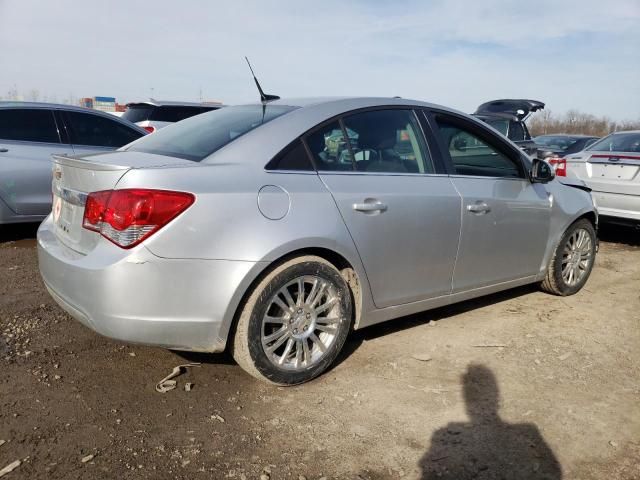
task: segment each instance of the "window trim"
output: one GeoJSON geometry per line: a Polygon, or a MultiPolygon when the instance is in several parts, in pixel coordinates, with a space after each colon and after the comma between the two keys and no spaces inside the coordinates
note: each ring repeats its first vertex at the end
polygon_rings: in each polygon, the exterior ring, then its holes
{"type": "Polygon", "coordinates": [[[423,123],[424,112],[425,108],[417,105],[378,105],[359,108],[340,113],[324,120],[301,134],[270,159],[265,165],[264,170],[270,173],[287,173],[344,175],[405,176],[435,176],[439,177],[449,175],[446,162],[442,159],[439,148],[433,148],[436,143],[436,137],[431,125],[423,123]],[[350,142],[347,143],[352,158],[353,171],[342,171],[318,170],[313,154],[308,145],[306,138],[332,123],[338,122],[345,138],[347,137],[343,119],[349,115],[382,110],[404,110],[412,112],[414,116],[419,129],[417,133],[422,135],[422,139],[433,164],[434,173],[398,172],[372,172],[356,171],[353,162],[354,157],[350,142]],[[314,170],[280,170],[267,168],[270,163],[279,156],[294,143],[301,140],[314,170]]]}
{"type": "Polygon", "coordinates": [[[35,140],[25,140],[4,138],[0,137],[0,141],[4,143],[9,142],[21,144],[28,144],[51,145],[65,145],[62,141],[60,130],[53,109],[46,108],[32,107],[11,107],[7,108],[2,108],[1,111],[18,111],[22,110],[45,111],[51,115],[58,139],[58,142],[47,142],[35,140]]]}
{"type": "Polygon", "coordinates": [[[525,180],[530,183],[528,171],[522,157],[522,152],[509,144],[509,140],[496,137],[489,129],[480,123],[468,119],[463,116],[439,109],[430,108],[422,109],[436,137],[436,142],[441,154],[447,165],[447,169],[450,177],[463,178],[475,178],[492,179],[513,180],[520,181],[525,180]],[[438,115],[443,116],[453,124],[465,129],[474,134],[514,162],[519,169],[520,177],[514,177],[490,176],[468,175],[460,174],[456,172],[454,163],[449,153],[448,146],[444,145],[442,138],[437,132],[438,126],[436,118],[438,115]]]}

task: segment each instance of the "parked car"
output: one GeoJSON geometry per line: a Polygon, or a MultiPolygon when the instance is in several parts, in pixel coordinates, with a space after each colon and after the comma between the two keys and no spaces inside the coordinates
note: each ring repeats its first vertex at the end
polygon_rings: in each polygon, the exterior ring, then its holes
{"type": "Polygon", "coordinates": [[[584,151],[573,155],[569,155],[562,159],[556,167],[556,174],[580,179],[584,181],[591,190],[600,214],[610,221],[634,224],[640,227],[640,131],[624,131],[610,134],[590,146],[584,151]]]}
{"type": "Polygon", "coordinates": [[[18,102],[0,102],[0,224],[24,222],[40,222],[51,212],[52,154],[63,155],[77,155],[114,150],[147,134],[143,129],[109,114],[80,107],[42,103],[18,102]]]}
{"type": "Polygon", "coordinates": [[[491,101],[481,104],[473,115],[490,125],[511,140],[529,155],[533,157],[537,156],[537,145],[533,140],[524,121],[534,112],[544,109],[545,103],[536,100],[518,99],[503,99],[491,101]]]}
{"type": "Polygon", "coordinates": [[[571,186],[556,181],[550,164],[528,158],[514,143],[472,117],[439,106],[404,99],[356,98],[296,100],[230,107],[184,120],[114,153],[85,157],[55,157],[54,210],[38,230],[39,270],[52,297],[75,318],[97,332],[116,339],[176,349],[215,352],[229,347],[236,361],[253,376],[276,384],[291,385],[310,380],[328,368],[338,355],[350,330],[525,284],[539,283],[545,291],[564,296],[576,293],[588,280],[596,253],[596,211],[588,192],[579,180],[571,186]]]}
{"type": "Polygon", "coordinates": [[[546,159],[549,161],[561,158],[567,155],[579,152],[583,150],[600,139],[600,137],[587,135],[565,134],[549,134],[532,138],[538,147],[537,158],[546,159]]]}
{"type": "Polygon", "coordinates": [[[144,102],[128,103],[126,110],[121,117],[143,128],[150,133],[174,123],[190,117],[221,108],[223,104],[181,102],[171,101],[159,101],[154,99],[144,102]]]}

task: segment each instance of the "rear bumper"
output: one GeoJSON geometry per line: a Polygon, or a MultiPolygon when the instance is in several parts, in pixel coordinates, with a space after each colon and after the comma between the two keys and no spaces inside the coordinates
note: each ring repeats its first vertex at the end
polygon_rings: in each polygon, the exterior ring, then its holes
{"type": "Polygon", "coordinates": [[[595,200],[599,215],[604,216],[622,218],[629,220],[640,221],[640,193],[636,195],[620,194],[595,191],[591,192],[595,200]]]}
{"type": "Polygon", "coordinates": [[[255,264],[251,262],[218,260],[166,259],[155,256],[142,245],[131,250],[122,250],[106,241],[101,243],[88,255],[78,254],[58,241],[54,234],[51,219],[47,217],[38,230],[38,254],[40,271],[45,284],[55,301],[75,319],[98,333],[113,339],[180,350],[213,352],[224,350],[226,335],[233,315],[231,305],[235,304],[240,284],[255,264]]]}

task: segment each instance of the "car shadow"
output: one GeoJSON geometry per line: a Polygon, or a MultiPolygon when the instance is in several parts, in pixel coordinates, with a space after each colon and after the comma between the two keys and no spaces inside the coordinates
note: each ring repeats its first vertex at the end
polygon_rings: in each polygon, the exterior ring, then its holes
{"type": "Polygon", "coordinates": [[[604,242],[622,244],[629,246],[636,247],[640,246],[640,227],[637,227],[615,223],[612,223],[608,221],[600,221],[598,232],[598,237],[600,241],[604,242]]]}
{"type": "Polygon", "coordinates": [[[538,291],[537,285],[533,284],[515,288],[480,297],[470,300],[398,318],[351,332],[340,354],[334,363],[334,367],[343,362],[360,347],[363,342],[433,322],[446,321],[447,318],[498,303],[510,300],[538,291]]]}
{"type": "Polygon", "coordinates": [[[40,224],[38,223],[25,223],[23,224],[18,224],[0,225],[0,244],[11,242],[19,242],[19,246],[23,245],[28,246],[35,245],[34,241],[36,237],[37,231],[40,224]]]}
{"type": "Polygon", "coordinates": [[[434,432],[431,437],[429,450],[424,454],[419,463],[422,472],[421,479],[457,480],[476,479],[561,480],[562,470],[560,463],[534,423],[509,423],[500,418],[499,411],[501,401],[497,379],[490,369],[482,365],[470,364],[461,379],[465,407],[469,421],[465,422],[451,422],[434,432]]]}

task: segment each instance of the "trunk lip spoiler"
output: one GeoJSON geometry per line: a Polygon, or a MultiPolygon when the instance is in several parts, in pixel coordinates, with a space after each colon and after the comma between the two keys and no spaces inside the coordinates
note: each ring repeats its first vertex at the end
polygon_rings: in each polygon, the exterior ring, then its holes
{"type": "Polygon", "coordinates": [[[81,156],[73,156],[52,154],[52,161],[56,164],[78,168],[100,171],[109,171],[128,170],[132,167],[121,165],[107,164],[94,162],[81,156]]]}

